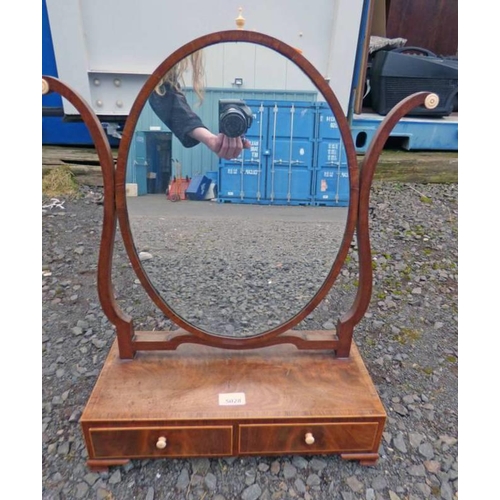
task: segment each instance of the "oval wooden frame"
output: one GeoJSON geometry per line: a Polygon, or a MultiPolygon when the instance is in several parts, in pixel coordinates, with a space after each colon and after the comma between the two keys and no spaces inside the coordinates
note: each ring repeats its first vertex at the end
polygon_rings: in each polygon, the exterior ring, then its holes
{"type": "Polygon", "coordinates": [[[356,223],[359,191],[358,169],[355,149],[347,120],[335,95],[323,76],[317,71],[313,65],[294,48],[275,38],[264,34],[250,31],[232,30],[213,33],[198,38],[181,47],[164,60],[147,80],[132,106],[124,128],[119,148],[115,177],[116,211],[125,248],[137,277],[151,299],[165,315],[184,330],[195,336],[202,343],[225,348],[250,348],[260,346],[284,332],[294,327],[316,308],[325,297],[333,285],[346,258],[354,233],[356,223]],[[186,321],[173,310],[160,295],[150,280],[142,265],[135,247],[128,216],[125,185],[128,156],[133,135],[141,112],[151,93],[164,75],[184,58],[203,48],[225,42],[240,42],[253,43],[267,47],[279,53],[298,66],[322,94],[334,114],[346,152],[350,187],[348,212],[344,234],[341,245],[330,271],[322,285],[310,301],[297,313],[285,322],[267,331],[243,338],[234,338],[207,332],[186,321]]]}

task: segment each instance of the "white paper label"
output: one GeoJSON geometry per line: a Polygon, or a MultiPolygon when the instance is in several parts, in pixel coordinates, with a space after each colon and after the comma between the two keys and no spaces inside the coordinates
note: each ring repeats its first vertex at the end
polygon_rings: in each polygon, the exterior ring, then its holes
{"type": "Polygon", "coordinates": [[[245,393],[220,393],[219,396],[219,406],[228,406],[245,405],[246,403],[245,393]]]}

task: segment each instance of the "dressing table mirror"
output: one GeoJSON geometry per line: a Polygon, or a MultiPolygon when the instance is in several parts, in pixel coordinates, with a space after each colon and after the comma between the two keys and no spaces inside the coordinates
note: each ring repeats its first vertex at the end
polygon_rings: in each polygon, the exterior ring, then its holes
{"type": "Polygon", "coordinates": [[[115,167],[107,137],[90,106],[68,86],[53,77],[42,78],[42,92],[58,92],[75,106],[89,128],[101,161],[104,184],[104,209],[97,284],[102,309],[116,330],[116,338],[81,418],[90,469],[101,470],[135,459],[294,454],[333,454],[368,465],[376,464],[386,413],[353,339],[353,331],[369,307],[372,279],[368,216],[370,187],[378,157],[389,134],[398,120],[416,106],[436,107],[437,96],[422,91],[403,100],[384,118],[359,169],[347,119],[329,84],[300,51],[272,37],[252,31],[234,30],[208,34],[185,45],[166,58],[145,82],[131,109],[122,134],[115,167]],[[194,73],[187,68],[181,91],[189,106],[212,132],[218,133],[221,99],[243,100],[250,110],[250,123],[244,135],[248,146],[235,158],[219,158],[212,150],[172,133],[175,125],[154,113],[152,103],[166,76],[184,67],[184,62],[201,53],[205,59],[204,102],[196,103],[196,91],[188,85],[194,73]],[[125,313],[116,302],[113,286],[113,248],[118,225],[130,263],[148,298],[174,326],[167,331],[138,331],[132,314],[125,313]],[[171,196],[176,183],[215,171],[219,201],[179,201],[171,196]],[[346,298],[335,286],[356,234],[358,271],[355,296],[346,298]],[[338,319],[328,330],[306,320],[327,299],[338,319]],[[130,179],[141,174],[148,191],[144,196],[129,196],[130,179]],[[163,166],[153,171],[144,144],[153,144],[163,166]],[[251,219],[268,228],[257,232],[251,219]]]}
{"type": "MultiPolygon", "coordinates": [[[[148,280],[154,290],[149,290],[167,317],[173,311],[193,326],[217,337],[244,338],[264,334],[298,314],[321,288],[341,247],[349,209],[349,175],[347,161],[333,115],[322,95],[297,65],[272,49],[252,43],[223,42],[202,49],[180,61],[176,66],[187,69],[181,78],[188,111],[175,109],[161,84],[153,90],[139,114],[128,155],[127,181],[147,170],[149,178],[146,196],[126,197],[127,208],[122,229],[133,242],[142,266],[142,281],[148,280]],[[185,134],[179,125],[174,125],[177,135],[167,129],[180,112],[185,113],[192,127],[199,123],[216,133],[226,125],[224,120],[241,118],[247,147],[234,158],[221,158],[202,143],[193,147],[194,140],[185,134]],[[214,177],[219,203],[201,202],[193,189],[185,195],[199,202],[176,203],[176,188],[188,177],[204,189],[209,178],[202,175],[214,177]],[[199,80],[204,80],[203,89],[192,90],[199,80]],[[198,75],[193,83],[193,65],[198,75]],[[332,206],[333,210],[324,210],[324,204],[332,206]],[[321,144],[315,139],[322,135],[321,144]]],[[[329,292],[337,303],[335,314],[343,308],[335,286],[329,292]]],[[[306,329],[314,325],[300,322],[295,328],[306,329]]]]}

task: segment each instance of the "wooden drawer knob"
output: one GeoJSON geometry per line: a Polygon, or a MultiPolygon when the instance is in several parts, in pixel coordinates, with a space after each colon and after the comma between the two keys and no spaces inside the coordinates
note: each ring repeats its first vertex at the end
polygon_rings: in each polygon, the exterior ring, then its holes
{"type": "Polygon", "coordinates": [[[315,441],[315,439],[312,433],[306,433],[305,436],[305,441],[307,445],[312,445],[315,441]]]}
{"type": "Polygon", "coordinates": [[[166,437],[161,436],[160,438],[159,436],[157,443],[156,442],[156,447],[159,449],[164,449],[167,445],[167,441],[166,437]]]}

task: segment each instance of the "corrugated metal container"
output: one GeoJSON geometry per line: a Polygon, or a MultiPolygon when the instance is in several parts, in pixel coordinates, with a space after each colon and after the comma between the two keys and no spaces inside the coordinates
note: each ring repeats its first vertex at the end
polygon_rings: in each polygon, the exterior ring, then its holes
{"type": "Polygon", "coordinates": [[[148,193],[147,186],[147,164],[136,164],[135,167],[135,181],[134,181],[137,185],[137,192],[138,196],[146,195],[148,193]]]}
{"type": "Polygon", "coordinates": [[[134,135],[135,154],[134,157],[135,162],[140,163],[147,163],[147,153],[146,136],[145,132],[138,131],[134,135]]]}
{"type": "MultiPolygon", "coordinates": [[[[317,93],[313,91],[296,92],[284,91],[271,91],[236,89],[228,89],[206,88],[204,95],[203,103],[200,105],[198,97],[191,88],[184,91],[187,101],[191,107],[200,117],[206,127],[214,133],[218,133],[218,105],[219,99],[242,99],[246,101],[251,100],[268,100],[273,102],[286,99],[314,103],[317,98],[317,93]]],[[[208,171],[219,171],[219,158],[205,146],[199,145],[192,148],[185,148],[174,135],[172,141],[172,158],[179,161],[181,168],[181,176],[192,176],[204,174],[208,171]]],[[[170,132],[164,123],[159,119],[147,102],[138,120],[136,132],[152,131],[161,132],[170,132]]],[[[131,170],[135,154],[135,145],[133,141],[129,152],[128,167],[131,170]]]]}
{"type": "MultiPolygon", "coordinates": [[[[335,206],[347,206],[349,201],[349,180],[346,155],[335,118],[326,104],[306,100],[254,99],[245,98],[246,104],[252,109],[253,122],[246,135],[251,144],[251,149],[243,151],[239,158],[232,160],[221,160],[204,146],[178,150],[174,145],[176,138],[172,142],[172,158],[180,157],[182,176],[212,175],[218,185],[217,193],[219,202],[335,206]],[[197,154],[205,158],[203,168],[195,159],[197,154]]],[[[139,126],[144,127],[147,122],[154,123],[147,128],[159,129],[151,110],[146,108],[141,119],[130,151],[127,182],[137,182],[128,176],[135,169],[134,165],[147,162],[146,135],[152,132],[139,131],[139,126]]],[[[218,131],[218,98],[244,98],[249,94],[211,90],[202,107],[197,110],[205,123],[214,131],[218,131]]],[[[194,97],[191,104],[196,109],[194,97]]]]}
{"type": "Polygon", "coordinates": [[[225,202],[256,203],[265,202],[265,168],[267,151],[264,150],[267,142],[268,118],[268,110],[260,102],[246,101],[253,114],[252,124],[245,136],[250,142],[251,146],[250,150],[243,150],[240,156],[233,160],[221,160],[219,171],[218,201],[225,202]]]}
{"type": "Polygon", "coordinates": [[[268,108],[269,118],[268,146],[269,151],[266,176],[266,197],[272,204],[309,204],[312,198],[311,193],[314,141],[315,107],[307,103],[279,102],[268,108]]]}
{"type": "Polygon", "coordinates": [[[230,161],[224,160],[220,162],[220,176],[219,201],[228,202],[275,204],[308,204],[312,202],[311,187],[312,183],[316,105],[310,102],[276,101],[263,100],[259,101],[247,100],[247,104],[252,110],[254,119],[251,127],[246,135],[251,144],[251,149],[243,151],[239,158],[230,161]]]}
{"type": "Polygon", "coordinates": [[[127,182],[133,182],[134,171],[137,164],[143,165],[147,165],[147,173],[148,193],[165,193],[172,175],[171,148],[171,134],[166,132],[147,131],[136,131],[133,136],[128,160],[127,171],[127,182]]]}
{"type": "Polygon", "coordinates": [[[318,108],[317,145],[316,163],[315,167],[313,203],[316,205],[329,206],[347,206],[349,202],[349,179],[346,154],[345,149],[341,140],[340,132],[334,116],[330,109],[326,105],[322,104],[318,108]]]}
{"type": "Polygon", "coordinates": [[[134,149],[133,147],[134,156],[129,158],[129,167],[127,168],[126,183],[133,183],[137,184],[137,195],[139,196],[148,194],[147,183],[148,166],[147,161],[146,138],[144,132],[136,132],[133,141],[134,149]]]}
{"type": "Polygon", "coordinates": [[[314,204],[320,206],[347,206],[349,201],[349,178],[347,166],[338,166],[336,167],[321,167],[316,170],[316,192],[314,196],[314,204]]]}
{"type": "MultiPolygon", "coordinates": [[[[198,98],[194,92],[188,88],[185,92],[187,101],[195,112],[199,115],[206,127],[214,133],[218,133],[219,127],[219,99],[243,99],[247,104],[252,103],[252,110],[259,107],[260,102],[292,101],[309,102],[315,102],[317,98],[317,93],[312,91],[299,92],[234,89],[222,89],[212,88],[205,91],[203,103],[199,105],[198,98]]],[[[172,158],[178,158],[182,166],[182,175],[192,176],[219,169],[219,158],[205,147],[201,145],[191,148],[184,148],[179,141],[173,138],[172,145],[172,158]]],[[[253,128],[251,132],[256,137],[260,133],[257,129],[254,133],[253,128]]],[[[245,155],[250,154],[246,150],[245,155]]]]}

